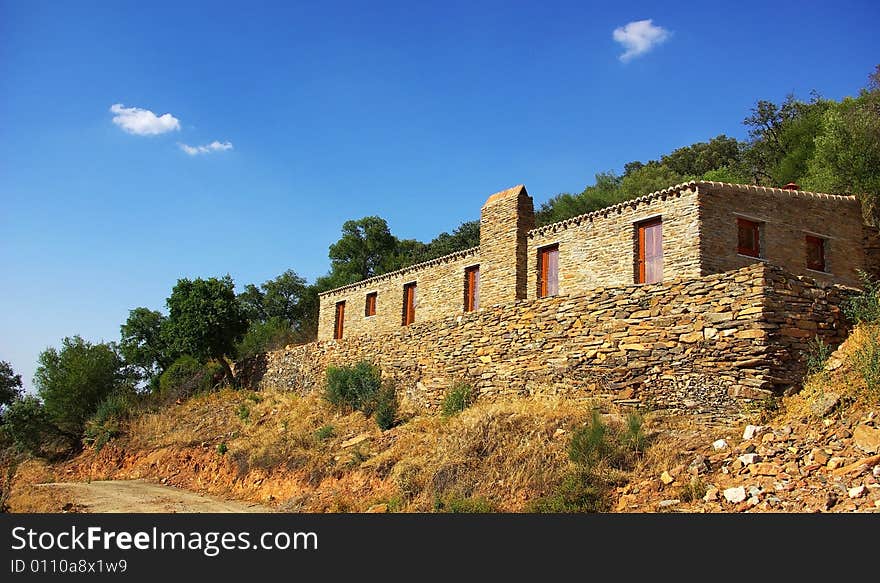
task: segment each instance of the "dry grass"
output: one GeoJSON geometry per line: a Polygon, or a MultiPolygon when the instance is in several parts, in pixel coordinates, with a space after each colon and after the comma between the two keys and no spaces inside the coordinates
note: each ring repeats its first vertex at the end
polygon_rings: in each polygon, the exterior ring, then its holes
{"type": "Polygon", "coordinates": [[[542,400],[524,399],[494,404],[476,404],[454,417],[421,417],[395,429],[393,441],[389,447],[364,464],[364,468],[391,478],[406,501],[405,510],[430,511],[436,498],[447,496],[470,498],[485,498],[504,510],[517,510],[526,499],[544,494],[556,485],[568,468],[567,445],[570,430],[589,416],[590,406],[569,400],[555,398],[542,400]]]}

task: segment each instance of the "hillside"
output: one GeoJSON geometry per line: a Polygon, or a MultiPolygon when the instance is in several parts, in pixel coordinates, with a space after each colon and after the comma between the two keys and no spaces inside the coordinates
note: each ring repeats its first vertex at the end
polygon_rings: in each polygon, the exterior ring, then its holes
{"type": "Polygon", "coordinates": [[[402,423],[385,432],[360,412],[341,414],[317,395],[299,397],[289,392],[230,390],[202,394],[160,411],[143,413],[127,422],[121,435],[98,450],[88,449],[69,461],[52,465],[32,460],[20,465],[8,503],[12,511],[77,511],[69,502],[33,485],[40,482],[143,479],[229,499],[263,504],[278,511],[337,512],[522,511],[560,509],[561,500],[587,508],[621,512],[826,512],[880,511],[880,406],[856,368],[854,355],[865,345],[867,335],[858,328],[799,394],[756,405],[741,418],[724,422],[657,411],[643,412],[641,448],[618,455],[607,452],[586,473],[569,459],[570,441],[598,407],[608,442],[625,433],[630,411],[607,403],[557,398],[511,400],[496,404],[478,402],[453,417],[415,415],[404,407],[402,423]],[[578,480],[596,486],[585,499],[582,488],[578,480]]]}

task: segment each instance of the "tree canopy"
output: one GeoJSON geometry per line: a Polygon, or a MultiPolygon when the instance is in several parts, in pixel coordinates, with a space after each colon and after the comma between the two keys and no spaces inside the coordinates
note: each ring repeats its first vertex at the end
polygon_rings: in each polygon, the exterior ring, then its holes
{"type": "Polygon", "coordinates": [[[64,338],[60,350],[50,347],[40,354],[34,380],[38,395],[43,401],[46,413],[54,425],[64,433],[76,437],[82,432],[85,422],[94,412],[101,401],[122,385],[125,379],[122,360],[112,345],[105,343],[92,344],[78,335],[64,338]]]}
{"type": "Polygon", "coordinates": [[[163,338],[175,356],[189,355],[201,360],[216,359],[224,368],[231,379],[232,372],[225,357],[234,355],[235,345],[247,330],[247,320],[235,294],[233,280],[228,275],[221,279],[179,279],[166,303],[170,314],[162,330],[163,338]]]}

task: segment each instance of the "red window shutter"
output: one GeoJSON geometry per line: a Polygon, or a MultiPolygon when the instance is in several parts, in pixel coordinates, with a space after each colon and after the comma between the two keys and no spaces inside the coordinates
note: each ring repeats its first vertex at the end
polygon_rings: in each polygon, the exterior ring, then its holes
{"type": "Polygon", "coordinates": [[[334,330],[334,339],[340,339],[343,337],[345,301],[336,303],[335,323],[334,330]]]}
{"type": "Polygon", "coordinates": [[[637,283],[653,283],[662,281],[663,275],[662,221],[658,218],[638,225],[638,234],[637,283]]]}

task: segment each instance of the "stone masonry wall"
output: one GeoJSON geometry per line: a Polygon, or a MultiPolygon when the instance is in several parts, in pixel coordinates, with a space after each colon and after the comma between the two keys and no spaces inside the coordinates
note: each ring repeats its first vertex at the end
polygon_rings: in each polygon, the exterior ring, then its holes
{"type": "Polygon", "coordinates": [[[359,336],[289,347],[268,354],[259,386],[274,386],[303,393],[322,388],[327,365],[351,364],[363,358],[375,362],[410,400],[432,411],[455,380],[463,380],[477,387],[482,399],[531,394],[602,395],[622,399],[636,399],[654,406],[713,412],[736,409],[734,397],[760,397],[798,383],[804,365],[800,351],[815,334],[832,344],[840,343],[845,333],[838,306],[844,289],[788,274],[780,269],[759,262],[739,270],[697,278],[669,280],[659,284],[603,287],[580,293],[517,302],[411,325],[385,334],[359,336]]]}
{"type": "Polygon", "coordinates": [[[528,256],[528,298],[536,298],[538,294],[538,249],[558,243],[559,295],[576,294],[601,286],[633,284],[636,280],[637,240],[637,224],[651,218],[662,216],[663,256],[664,280],[686,277],[695,277],[700,274],[699,223],[697,196],[693,189],[688,188],[680,190],[671,189],[657,196],[645,197],[536,229],[529,233],[528,256]]]}
{"type": "Polygon", "coordinates": [[[319,316],[318,340],[329,340],[333,338],[336,302],[345,301],[343,338],[366,334],[373,335],[386,334],[402,328],[403,304],[403,285],[415,281],[415,323],[462,313],[464,301],[465,268],[479,263],[479,249],[475,248],[447,256],[406,269],[369,279],[322,295],[319,316]],[[366,295],[372,292],[377,292],[376,314],[369,317],[365,316],[366,295]]]}
{"type": "Polygon", "coordinates": [[[481,266],[480,270],[481,282],[480,298],[482,306],[489,306],[497,304],[507,304],[527,297],[527,233],[534,227],[535,221],[532,200],[522,185],[492,195],[481,208],[480,232],[481,266]]]}
{"type": "Polygon", "coordinates": [[[707,274],[736,269],[761,260],[737,254],[737,216],[760,222],[761,259],[799,275],[805,275],[819,280],[859,286],[858,270],[870,269],[865,250],[866,228],[863,223],[860,204],[855,198],[768,188],[738,186],[734,188],[719,183],[715,185],[700,185],[700,206],[702,273],[707,274]],[[805,237],[808,233],[826,238],[825,255],[828,273],[808,270],[806,266],[806,248],[805,237]],[[750,188],[755,192],[741,192],[750,188]]]}

